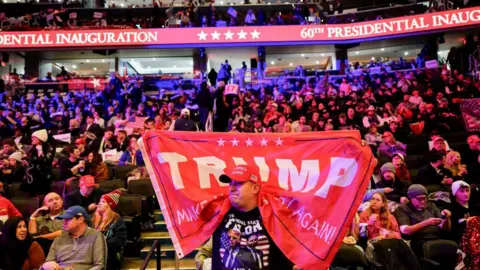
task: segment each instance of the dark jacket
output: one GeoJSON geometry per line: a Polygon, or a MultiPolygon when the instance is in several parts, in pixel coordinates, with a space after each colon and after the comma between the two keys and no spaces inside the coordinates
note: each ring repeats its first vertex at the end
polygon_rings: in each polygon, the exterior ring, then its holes
{"type": "Polygon", "coordinates": [[[22,182],[24,178],[25,174],[25,169],[22,164],[18,164],[18,162],[17,161],[17,166],[11,169],[11,173],[9,174],[3,174],[3,173],[0,169],[0,182],[1,182],[8,185],[15,182],[22,182]]]}
{"type": "Polygon", "coordinates": [[[38,151],[35,146],[31,148],[27,155],[28,160],[28,164],[26,168],[25,178],[23,182],[21,187],[22,191],[29,193],[33,196],[37,194],[47,194],[50,190],[50,186],[53,179],[52,172],[52,164],[55,153],[54,149],[51,145],[47,143],[42,143],[42,149],[43,155],[38,156],[38,151]]]}
{"type": "Polygon", "coordinates": [[[76,190],[70,193],[68,193],[65,197],[65,209],[75,205],[79,205],[83,207],[88,211],[88,206],[93,203],[94,204],[98,204],[98,201],[99,203],[101,197],[105,192],[99,189],[95,189],[88,197],[84,197],[80,192],[80,190],[76,190]]]}
{"type": "Polygon", "coordinates": [[[441,183],[443,180],[445,176],[452,178],[451,172],[443,168],[441,168],[439,173],[437,173],[436,169],[430,164],[428,164],[419,169],[415,182],[413,183],[420,184],[426,187],[429,186],[435,186],[439,187],[439,191],[445,189],[441,183]]]}
{"type": "Polygon", "coordinates": [[[385,194],[388,200],[393,201],[400,203],[401,196],[402,197],[407,197],[407,193],[409,185],[409,183],[405,181],[403,181],[396,179],[393,181],[386,181],[384,178],[374,185],[376,189],[381,188],[386,188],[388,187],[393,189],[393,191],[389,193],[385,194]]]}
{"type": "Polygon", "coordinates": [[[101,132],[101,128],[98,124],[94,123],[87,128],[87,124],[82,125],[81,127],[81,131],[82,133],[89,132],[95,134],[95,136],[100,137],[101,132]]]}
{"type": "Polygon", "coordinates": [[[127,228],[123,218],[119,216],[119,219],[113,224],[112,224],[104,234],[106,238],[107,246],[109,251],[120,252],[122,248],[125,244],[127,239],[127,228]]]}
{"type": "MultiPolygon", "coordinates": [[[[91,152],[97,153],[99,152],[102,141],[104,138],[102,137],[100,138],[98,138],[89,143],[88,147],[88,151],[91,152]]],[[[106,152],[117,148],[117,141],[112,138],[108,141],[110,141],[111,147],[106,145],[104,142],[103,146],[103,152],[106,152]]]]}
{"type": "Polygon", "coordinates": [[[120,218],[106,230],[104,234],[106,238],[108,254],[107,259],[107,270],[114,269],[120,269],[121,265],[120,256],[123,248],[127,240],[127,228],[125,223],[122,217],[118,217],[120,218]]]}
{"type": "Polygon", "coordinates": [[[421,266],[417,258],[413,252],[409,247],[403,240],[395,239],[386,239],[377,242],[373,244],[374,247],[375,261],[383,265],[382,269],[391,270],[422,270],[421,266]]]}
{"type": "Polygon", "coordinates": [[[189,119],[183,118],[179,118],[175,120],[174,126],[174,130],[177,131],[197,131],[198,129],[198,128],[195,122],[189,119]]]}

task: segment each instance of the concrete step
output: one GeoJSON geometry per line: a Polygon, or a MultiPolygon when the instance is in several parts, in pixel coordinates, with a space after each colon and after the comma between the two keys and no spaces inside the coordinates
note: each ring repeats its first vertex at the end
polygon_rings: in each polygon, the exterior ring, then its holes
{"type": "Polygon", "coordinates": [[[155,231],[160,231],[165,232],[169,231],[167,229],[166,222],[163,220],[159,220],[157,221],[156,221],[154,225],[155,227],[155,231]]]}
{"type": "MultiPolygon", "coordinates": [[[[134,258],[124,258],[121,269],[124,270],[137,270],[141,268],[144,259],[134,258]]],[[[195,270],[196,268],[194,259],[182,259],[178,261],[178,270],[195,270]]],[[[159,269],[166,270],[173,270],[177,269],[175,260],[169,259],[162,259],[161,264],[161,268],[159,269]]],[[[156,270],[156,260],[152,259],[148,262],[147,270],[156,270]]]]}
{"type": "Polygon", "coordinates": [[[158,221],[164,221],[164,218],[162,213],[160,209],[155,209],[154,212],[155,219],[158,221]]]}

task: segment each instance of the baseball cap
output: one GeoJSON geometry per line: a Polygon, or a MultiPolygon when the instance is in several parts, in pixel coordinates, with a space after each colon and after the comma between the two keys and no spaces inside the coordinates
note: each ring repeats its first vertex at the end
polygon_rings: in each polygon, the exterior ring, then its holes
{"type": "Polygon", "coordinates": [[[260,184],[260,182],[259,177],[250,170],[247,166],[241,165],[240,165],[228,171],[228,173],[221,175],[219,179],[221,183],[230,183],[231,181],[244,182],[250,181],[256,184],[260,184]]]}
{"type": "Polygon", "coordinates": [[[457,192],[460,188],[469,187],[471,186],[467,183],[463,181],[460,180],[458,181],[453,182],[451,188],[453,196],[457,196],[456,195],[457,192]]]}
{"type": "Polygon", "coordinates": [[[392,158],[396,156],[400,157],[402,160],[405,160],[405,158],[403,154],[399,153],[395,153],[392,157],[392,158]]]}
{"type": "Polygon", "coordinates": [[[88,218],[88,215],[86,211],[82,206],[76,205],[74,206],[72,206],[65,211],[64,214],[61,215],[56,217],[56,219],[64,220],[65,219],[71,219],[75,217],[78,217],[83,216],[84,218],[88,218]]]}
{"type": "Polygon", "coordinates": [[[75,140],[75,144],[81,144],[86,145],[86,143],[85,139],[79,138],[75,140]]]}
{"type": "Polygon", "coordinates": [[[181,115],[191,116],[190,115],[190,110],[186,108],[185,108],[181,110],[181,115]]]}
{"type": "Polygon", "coordinates": [[[97,185],[96,184],[93,176],[89,175],[85,175],[80,178],[80,187],[84,186],[88,187],[92,187],[97,185]]]}

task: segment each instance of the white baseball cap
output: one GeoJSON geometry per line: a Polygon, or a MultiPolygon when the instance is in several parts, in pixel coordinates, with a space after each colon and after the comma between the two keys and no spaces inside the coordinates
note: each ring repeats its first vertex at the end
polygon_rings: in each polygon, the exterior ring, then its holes
{"type": "Polygon", "coordinates": [[[464,181],[461,180],[453,182],[451,187],[452,193],[455,197],[457,192],[460,188],[465,187],[470,187],[470,185],[464,181]]]}
{"type": "Polygon", "coordinates": [[[181,110],[181,115],[185,115],[190,116],[190,110],[186,108],[185,108],[181,110]]]}

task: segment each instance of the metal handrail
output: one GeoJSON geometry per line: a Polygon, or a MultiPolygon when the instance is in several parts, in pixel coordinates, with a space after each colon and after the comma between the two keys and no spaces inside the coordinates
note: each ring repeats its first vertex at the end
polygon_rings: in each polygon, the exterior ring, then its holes
{"type": "Polygon", "coordinates": [[[140,270],[145,270],[147,267],[150,260],[154,253],[155,250],[156,252],[156,269],[159,270],[161,269],[161,244],[159,240],[157,240],[159,239],[155,240],[151,247],[151,248],[147,256],[143,262],[141,267],[140,270]]]}

